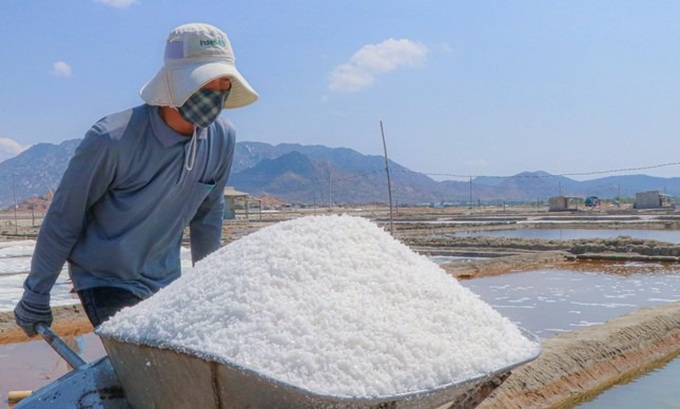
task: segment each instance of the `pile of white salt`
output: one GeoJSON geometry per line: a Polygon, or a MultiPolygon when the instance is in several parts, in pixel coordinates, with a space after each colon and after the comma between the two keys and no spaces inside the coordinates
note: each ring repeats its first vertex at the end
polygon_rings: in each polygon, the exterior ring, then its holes
{"type": "Polygon", "coordinates": [[[271,378],[324,395],[360,397],[393,395],[434,388],[498,369],[535,356],[541,346],[523,336],[517,327],[428,259],[415,253],[372,222],[362,218],[347,216],[309,216],[269,226],[227,245],[203,260],[179,279],[153,297],[133,307],[124,309],[99,328],[98,334],[122,341],[176,350],[203,358],[245,367],[271,378]]]}

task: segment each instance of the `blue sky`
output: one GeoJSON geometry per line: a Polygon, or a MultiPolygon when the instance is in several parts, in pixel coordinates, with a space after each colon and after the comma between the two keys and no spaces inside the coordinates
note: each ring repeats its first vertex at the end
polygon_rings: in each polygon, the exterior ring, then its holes
{"type": "Polygon", "coordinates": [[[0,148],[10,153],[40,142],[55,143],[81,137],[94,122],[104,116],[142,103],[138,90],[160,69],[166,35],[176,26],[190,22],[206,22],[224,29],[232,42],[238,68],[260,95],[257,104],[223,113],[236,125],[238,141],[313,144],[350,148],[364,154],[383,155],[380,126],[383,121],[389,158],[409,168],[442,179],[457,179],[437,174],[507,176],[524,171],[541,170],[580,179],[637,173],[668,177],[680,176],[680,165],[662,166],[651,169],[588,175],[572,174],[680,163],[680,1],[505,1],[263,0],[251,1],[107,0],[3,0],[0,15],[3,58],[0,68],[0,148]]]}

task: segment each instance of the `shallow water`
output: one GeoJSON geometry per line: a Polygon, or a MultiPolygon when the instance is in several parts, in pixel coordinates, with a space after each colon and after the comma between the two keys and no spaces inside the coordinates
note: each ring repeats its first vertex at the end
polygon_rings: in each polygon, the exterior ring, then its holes
{"type": "MultiPolygon", "coordinates": [[[[640,263],[608,264],[605,272],[561,270],[543,270],[508,274],[460,281],[461,284],[474,292],[503,315],[542,338],[550,337],[562,332],[570,331],[586,326],[603,323],[608,320],[634,311],[644,306],[658,305],[680,300],[680,271],[667,269],[661,264],[648,265],[643,268],[640,263]]],[[[589,265],[592,269],[604,267],[594,263],[589,265]]]]}
{"type": "Polygon", "coordinates": [[[435,255],[433,256],[428,256],[428,259],[438,264],[442,264],[454,262],[469,262],[477,260],[483,259],[483,257],[475,257],[453,256],[441,256],[435,255]]]}
{"type": "Polygon", "coordinates": [[[650,409],[675,409],[680,407],[680,394],[678,390],[678,379],[680,379],[680,359],[675,359],[661,368],[656,369],[643,376],[638,378],[627,384],[614,387],[604,392],[591,401],[574,406],[579,409],[637,409],[641,408],[650,409]]]}
{"type": "MultiPolygon", "coordinates": [[[[38,337],[33,341],[0,345],[0,407],[8,407],[7,397],[9,391],[36,390],[52,382],[68,372],[70,368],[45,341],[38,337]]],[[[104,356],[105,352],[99,338],[91,333],[74,337],[63,337],[64,341],[73,349],[88,363],[104,356]]]]}
{"type": "Polygon", "coordinates": [[[493,237],[535,239],[556,240],[614,238],[621,236],[629,236],[633,238],[648,240],[657,240],[676,244],[680,244],[680,231],[662,230],[608,229],[556,229],[552,228],[548,229],[543,228],[541,229],[524,229],[481,231],[472,231],[456,233],[445,235],[455,237],[493,237]]]}
{"type": "MultiPolygon", "coordinates": [[[[508,318],[542,338],[549,337],[561,332],[574,330],[580,327],[601,323],[636,310],[644,306],[658,305],[680,300],[680,271],[668,268],[662,264],[638,263],[588,263],[580,266],[587,271],[553,270],[535,271],[461,281],[462,285],[470,289],[508,318]]],[[[612,387],[593,400],[574,407],[581,409],[663,409],[680,408],[680,396],[677,385],[680,374],[680,357],[629,383],[612,387]]]]}

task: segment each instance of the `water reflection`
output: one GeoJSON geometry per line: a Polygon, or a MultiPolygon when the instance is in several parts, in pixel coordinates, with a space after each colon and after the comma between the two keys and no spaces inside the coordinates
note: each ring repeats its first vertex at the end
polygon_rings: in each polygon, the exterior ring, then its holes
{"type": "MultiPolygon", "coordinates": [[[[7,398],[8,392],[16,390],[36,390],[52,382],[68,372],[70,368],[44,340],[38,338],[33,341],[0,345],[0,395],[2,399],[0,406],[7,405],[7,398]]],[[[67,344],[73,349],[87,362],[93,361],[105,355],[103,346],[97,336],[91,333],[74,337],[62,337],[67,344]]]]}
{"type": "MultiPolygon", "coordinates": [[[[602,322],[632,312],[644,306],[659,305],[680,300],[680,270],[673,264],[629,262],[625,263],[589,262],[576,264],[574,270],[544,270],[459,281],[505,316],[542,338],[602,322]]],[[[617,386],[601,394],[595,400],[577,405],[577,409],[664,409],[679,408],[677,386],[677,380],[680,376],[680,359],[675,359],[663,367],[655,370],[627,384],[617,386]]]]}
{"type": "Polygon", "coordinates": [[[675,359],[663,367],[652,371],[627,384],[614,387],[604,392],[591,401],[574,406],[579,409],[637,409],[641,408],[650,409],[675,409],[680,407],[680,399],[678,398],[677,381],[680,376],[680,359],[675,359]]]}
{"type": "Polygon", "coordinates": [[[668,268],[662,264],[648,264],[643,271],[638,263],[589,263],[580,265],[580,268],[601,271],[553,270],[542,270],[465,280],[460,283],[467,287],[502,314],[542,338],[547,338],[562,332],[571,331],[580,327],[603,323],[608,320],[634,311],[644,306],[657,305],[680,300],[680,271],[668,268]]]}

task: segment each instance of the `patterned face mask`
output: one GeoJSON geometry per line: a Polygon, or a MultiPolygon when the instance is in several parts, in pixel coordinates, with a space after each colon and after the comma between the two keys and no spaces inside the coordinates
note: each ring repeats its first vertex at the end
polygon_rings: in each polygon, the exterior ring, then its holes
{"type": "Polygon", "coordinates": [[[196,93],[192,94],[182,106],[176,109],[184,119],[198,127],[205,128],[215,121],[221,112],[230,91],[221,91],[206,89],[199,89],[196,93]]]}

